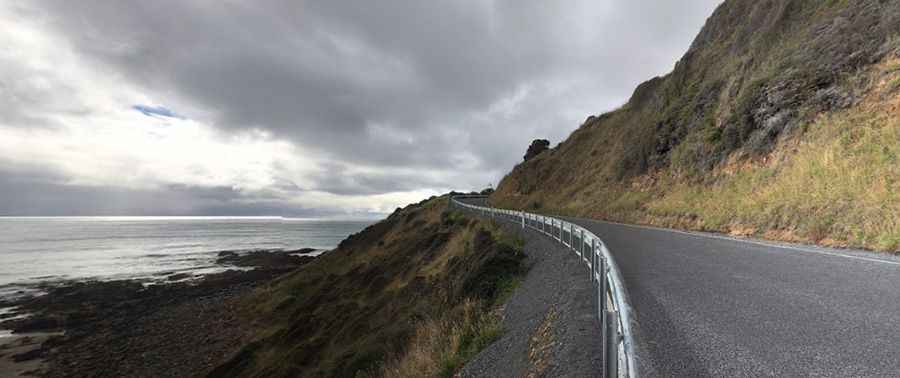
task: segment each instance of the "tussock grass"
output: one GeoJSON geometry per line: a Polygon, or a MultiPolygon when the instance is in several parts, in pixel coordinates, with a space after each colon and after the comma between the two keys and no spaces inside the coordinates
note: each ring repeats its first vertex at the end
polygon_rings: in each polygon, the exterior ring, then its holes
{"type": "Polygon", "coordinates": [[[890,80],[887,84],[887,91],[890,93],[896,92],[900,87],[900,75],[897,75],[897,76],[890,80]]]}
{"type": "Polygon", "coordinates": [[[447,196],[400,209],[386,219],[343,241],[339,247],[273,283],[257,289],[242,305],[242,314],[254,327],[254,340],[212,372],[212,376],[261,377],[321,376],[326,377],[377,377],[388,371],[395,376],[448,376],[500,334],[499,320],[494,311],[513,288],[519,274],[523,273],[521,242],[493,224],[447,211],[447,196]],[[434,371],[413,368],[434,361],[434,371]]]}
{"type": "MultiPolygon", "coordinates": [[[[440,317],[430,317],[418,323],[414,333],[404,351],[396,356],[388,359],[382,366],[379,375],[385,377],[451,377],[479,352],[502,335],[502,307],[519,283],[519,279],[516,274],[524,245],[524,240],[502,230],[496,222],[480,221],[478,225],[491,234],[503,256],[494,259],[487,271],[476,279],[480,285],[487,285],[489,294],[465,299],[462,303],[447,311],[440,312],[440,317]]],[[[460,212],[450,212],[446,218],[452,222],[466,222],[466,216],[460,212]]],[[[471,239],[471,235],[467,235],[464,239],[471,239]]]]}
{"type": "MultiPolygon", "coordinates": [[[[688,179],[674,166],[656,178],[623,183],[601,182],[587,194],[580,193],[557,199],[541,194],[534,196],[545,204],[539,212],[594,217],[612,220],[774,239],[900,253],[900,149],[900,97],[895,93],[885,100],[892,87],[888,84],[862,104],[844,111],[823,114],[805,126],[805,135],[782,142],[764,163],[744,162],[722,168],[704,180],[688,179]]],[[[516,200],[494,198],[500,206],[515,206],[516,200]]]]}
{"type": "Polygon", "coordinates": [[[900,253],[900,210],[898,158],[900,144],[900,37],[890,23],[848,0],[807,0],[767,2],[737,1],[724,3],[712,16],[691,49],[669,74],[640,84],[627,104],[616,110],[588,120],[557,147],[517,167],[502,180],[490,201],[502,207],[527,209],[536,213],[569,215],[835,246],[900,253]],[[855,60],[862,52],[872,60],[855,60]]]}
{"type": "Polygon", "coordinates": [[[648,204],[648,215],[664,219],[663,223],[686,227],[684,218],[699,218],[698,228],[727,232],[744,228],[755,229],[758,235],[813,242],[839,246],[848,246],[894,252],[900,250],[900,224],[896,216],[900,211],[900,118],[883,108],[860,107],[848,111],[821,117],[808,127],[808,134],[793,149],[783,163],[744,169],[710,186],[684,184],[675,186],[661,198],[648,204]]]}
{"type": "Polygon", "coordinates": [[[381,370],[381,376],[398,378],[415,377],[451,377],[470,359],[481,350],[500,337],[502,333],[501,317],[496,313],[490,311],[479,301],[467,300],[450,314],[439,319],[430,319],[419,324],[404,354],[387,362],[381,370]]]}

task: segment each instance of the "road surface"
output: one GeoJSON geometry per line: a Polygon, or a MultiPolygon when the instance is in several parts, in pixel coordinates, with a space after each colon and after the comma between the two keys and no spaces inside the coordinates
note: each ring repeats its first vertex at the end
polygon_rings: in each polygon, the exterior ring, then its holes
{"type": "Polygon", "coordinates": [[[835,376],[900,376],[900,261],[891,257],[862,252],[847,252],[821,248],[741,240],[715,235],[631,226],[580,219],[567,219],[590,230],[603,239],[619,266],[637,319],[640,343],[653,370],[643,375],[676,376],[835,376]]]}
{"type": "Polygon", "coordinates": [[[829,377],[900,376],[900,259],[890,255],[740,239],[717,235],[626,225],[574,218],[566,219],[592,231],[604,241],[620,268],[637,323],[637,342],[641,351],[642,376],[736,377],[745,376],[825,376],[829,377]]]}

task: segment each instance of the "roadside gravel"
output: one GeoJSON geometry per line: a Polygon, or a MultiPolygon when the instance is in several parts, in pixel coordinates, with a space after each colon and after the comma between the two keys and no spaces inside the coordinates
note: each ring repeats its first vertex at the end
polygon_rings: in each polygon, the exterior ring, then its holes
{"type": "Polygon", "coordinates": [[[506,228],[521,235],[525,242],[524,249],[530,269],[505,306],[503,336],[472,359],[461,372],[461,377],[600,377],[602,348],[599,322],[594,315],[597,304],[596,294],[589,279],[588,270],[570,250],[533,231],[524,232],[518,227],[507,224],[506,228]]]}

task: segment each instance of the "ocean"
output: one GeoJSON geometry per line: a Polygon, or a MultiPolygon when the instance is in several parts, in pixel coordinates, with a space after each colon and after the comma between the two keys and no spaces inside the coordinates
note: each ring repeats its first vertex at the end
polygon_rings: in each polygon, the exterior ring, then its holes
{"type": "Polygon", "coordinates": [[[373,221],[348,221],[277,218],[217,217],[0,217],[0,298],[10,296],[36,284],[51,281],[98,279],[150,278],[173,272],[211,273],[224,268],[213,263],[220,251],[244,251],[258,249],[280,249],[289,250],[307,248],[326,250],[335,248],[340,241],[370,225],[373,221]]]}

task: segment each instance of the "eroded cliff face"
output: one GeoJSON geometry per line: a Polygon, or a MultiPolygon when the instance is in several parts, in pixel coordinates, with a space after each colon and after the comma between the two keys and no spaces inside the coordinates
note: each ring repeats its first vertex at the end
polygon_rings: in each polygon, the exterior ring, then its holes
{"type": "MultiPolygon", "coordinates": [[[[622,108],[589,119],[559,146],[518,166],[501,182],[491,200],[498,204],[636,222],[746,234],[884,249],[897,248],[885,239],[900,238],[900,230],[888,220],[887,210],[897,207],[894,181],[883,184],[883,193],[875,201],[862,185],[840,184],[837,190],[825,175],[838,174],[839,164],[808,168],[802,158],[851,161],[870,149],[891,157],[897,142],[890,137],[870,138],[865,146],[856,144],[865,129],[891,135],[897,117],[890,114],[896,95],[898,70],[894,69],[900,48],[900,2],[872,0],[853,1],[791,0],[728,0],[716,10],[671,74],[642,83],[622,108]],[[839,208],[851,207],[856,200],[881,209],[857,216],[873,223],[867,230],[855,229],[840,218],[814,224],[800,218],[839,218],[839,208]],[[798,181],[807,186],[808,196],[787,188],[798,181]],[[839,139],[851,142],[832,147],[839,139]],[[804,200],[818,194],[814,201],[804,200]]],[[[864,181],[896,174],[887,157],[884,163],[868,163],[864,181]]]]}

